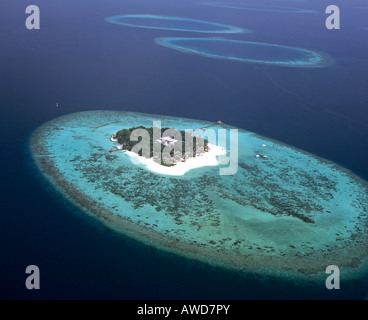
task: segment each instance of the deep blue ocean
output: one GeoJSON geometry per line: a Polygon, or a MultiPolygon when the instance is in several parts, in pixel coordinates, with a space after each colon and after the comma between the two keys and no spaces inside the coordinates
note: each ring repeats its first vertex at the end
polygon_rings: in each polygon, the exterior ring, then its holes
{"type": "Polygon", "coordinates": [[[152,249],[106,228],[69,204],[49,186],[31,162],[28,146],[31,133],[44,122],[67,113],[90,110],[125,110],[224,122],[292,145],[342,165],[368,181],[368,28],[368,4],[363,1],[314,0],[298,1],[232,1],[247,4],[258,3],[309,9],[321,12],[316,14],[288,13],[226,9],[201,5],[199,0],[103,0],[31,0],[2,0],[0,11],[0,137],[1,141],[0,288],[0,299],[330,299],[365,299],[368,294],[368,278],[355,283],[343,283],[340,290],[327,291],[324,283],[308,286],[298,286],[292,283],[254,277],[244,277],[152,249]],[[326,53],[333,57],[335,63],[325,68],[289,68],[214,59],[184,53],[154,44],[155,37],[204,36],[187,32],[135,28],[106,23],[105,17],[131,13],[166,15],[205,20],[251,29],[254,33],[220,35],[230,39],[257,41],[299,47],[326,53]],[[331,4],[339,5],[341,12],[341,30],[327,30],[325,26],[325,7],[331,4]],[[25,8],[31,4],[39,5],[41,15],[41,30],[27,30],[25,26],[25,8]],[[29,291],[25,288],[26,266],[36,264],[41,271],[41,289],[29,291]]]}

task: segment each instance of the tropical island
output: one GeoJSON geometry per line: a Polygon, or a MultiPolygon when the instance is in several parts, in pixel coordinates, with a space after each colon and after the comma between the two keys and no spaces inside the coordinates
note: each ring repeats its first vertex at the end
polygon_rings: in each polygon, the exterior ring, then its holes
{"type": "Polygon", "coordinates": [[[216,151],[221,152],[220,144],[211,146],[216,140],[209,137],[208,152],[168,167],[127,150],[116,150],[122,144],[114,140],[114,153],[107,152],[112,147],[111,134],[129,128],[141,126],[150,127],[152,123],[160,121],[168,128],[204,128],[218,125],[208,121],[130,112],[101,110],[68,114],[45,123],[34,132],[30,141],[30,151],[35,165],[55,189],[76,206],[108,227],[150,246],[224,269],[246,274],[280,278],[297,282],[314,281],[319,284],[326,282],[326,266],[337,265],[343,272],[342,282],[359,279],[368,275],[368,183],[348,170],[332,162],[266,137],[242,129],[238,131],[239,152],[237,173],[233,175],[220,175],[218,168],[206,166],[222,166],[222,162],[217,160],[216,151]],[[143,165],[132,162],[137,158],[143,165]]]}
{"type": "MultiPolygon", "coordinates": [[[[112,152],[122,150],[128,155],[133,163],[144,167],[148,170],[155,173],[174,176],[180,176],[193,169],[210,166],[217,166],[219,162],[217,157],[226,154],[226,150],[222,147],[209,143],[208,139],[193,134],[193,131],[186,132],[166,127],[161,129],[150,127],[138,126],[117,131],[111,136],[110,140],[118,144],[109,151],[112,152]],[[136,130],[143,130],[147,140],[149,139],[149,146],[147,142],[146,151],[144,153],[141,145],[143,138],[138,133],[136,139],[132,139],[132,133],[136,130]]],[[[214,125],[222,124],[220,121],[214,125]]]]}
{"type": "Polygon", "coordinates": [[[152,158],[155,162],[165,166],[174,166],[180,161],[184,162],[189,159],[197,157],[210,150],[208,140],[198,136],[196,136],[183,130],[180,131],[172,128],[156,128],[159,132],[160,138],[155,139],[154,128],[152,127],[147,128],[143,126],[120,130],[113,134],[110,140],[114,142],[118,142],[120,145],[116,149],[132,152],[135,146],[141,142],[143,138],[141,137],[135,141],[131,137],[132,132],[139,129],[145,130],[148,133],[150,146],[149,156],[143,154],[143,148],[139,149],[136,154],[140,156],[144,156],[147,158],[152,158]],[[160,155],[164,153],[165,148],[169,148],[170,150],[169,154],[171,158],[163,158],[154,154],[155,146],[159,146],[160,155]],[[173,130],[180,134],[181,139],[175,139],[174,135],[165,136],[165,132],[169,132],[173,130]],[[186,142],[190,148],[186,147],[186,142]],[[190,138],[190,142],[186,140],[190,138]]]}

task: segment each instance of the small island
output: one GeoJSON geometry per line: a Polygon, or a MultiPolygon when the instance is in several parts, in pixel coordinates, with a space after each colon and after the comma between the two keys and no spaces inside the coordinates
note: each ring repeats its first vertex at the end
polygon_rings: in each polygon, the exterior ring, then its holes
{"type": "Polygon", "coordinates": [[[118,143],[109,151],[112,152],[122,150],[128,155],[133,163],[140,165],[152,172],[165,175],[180,176],[193,169],[209,166],[217,166],[219,163],[217,157],[226,154],[226,150],[222,147],[209,143],[208,139],[193,134],[193,132],[187,132],[165,127],[160,129],[151,127],[137,126],[115,132],[110,139],[113,142],[118,143]],[[132,133],[138,129],[143,129],[146,133],[146,137],[149,138],[149,151],[144,154],[142,149],[138,146],[142,141],[142,137],[135,139],[131,139],[132,133]]]}
{"type": "MultiPolygon", "coordinates": [[[[116,149],[132,152],[132,150],[137,144],[141,142],[142,137],[137,141],[131,140],[131,135],[134,130],[141,129],[145,130],[149,134],[150,146],[150,150],[149,157],[145,158],[152,158],[154,162],[164,166],[173,166],[180,162],[184,162],[189,159],[197,157],[210,150],[208,140],[190,133],[186,133],[184,130],[180,131],[172,128],[167,128],[155,129],[160,130],[160,138],[155,139],[154,134],[154,128],[152,127],[147,128],[143,126],[135,127],[118,131],[112,135],[110,141],[117,142],[121,145],[116,149]],[[154,144],[160,145],[161,155],[166,147],[170,149],[170,153],[171,158],[164,158],[154,155],[154,144]],[[179,133],[182,139],[178,140],[173,136],[165,136],[165,132],[170,130],[174,130],[179,133]],[[186,150],[186,140],[189,139],[190,146],[189,150],[186,150]],[[182,152],[177,151],[178,149],[182,152]]],[[[135,155],[144,156],[141,148],[135,155]]]]}

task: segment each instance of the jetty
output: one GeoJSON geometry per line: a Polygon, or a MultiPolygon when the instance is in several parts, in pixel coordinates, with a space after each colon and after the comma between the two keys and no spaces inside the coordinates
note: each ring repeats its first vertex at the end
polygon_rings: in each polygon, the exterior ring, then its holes
{"type": "Polygon", "coordinates": [[[120,121],[116,121],[108,123],[98,126],[99,127],[94,127],[94,129],[97,129],[111,124],[119,122],[120,121]]]}
{"type": "Polygon", "coordinates": [[[210,127],[214,126],[219,125],[223,126],[225,124],[221,121],[218,121],[210,125],[203,127],[197,129],[201,129],[203,130],[210,127]]]}

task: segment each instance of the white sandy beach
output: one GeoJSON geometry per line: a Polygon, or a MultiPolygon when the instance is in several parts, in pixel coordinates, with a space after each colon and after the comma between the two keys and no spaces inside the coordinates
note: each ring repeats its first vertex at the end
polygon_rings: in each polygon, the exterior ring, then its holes
{"type": "Polygon", "coordinates": [[[187,172],[192,169],[208,166],[215,166],[219,164],[217,156],[224,155],[226,154],[226,150],[223,148],[212,144],[208,144],[209,151],[204,153],[197,157],[188,159],[184,162],[180,161],[176,165],[168,167],[155,162],[152,158],[148,159],[144,157],[140,156],[133,152],[129,151],[123,152],[128,155],[134,164],[138,159],[138,163],[144,166],[151,171],[160,174],[178,176],[183,175],[187,172]]]}

